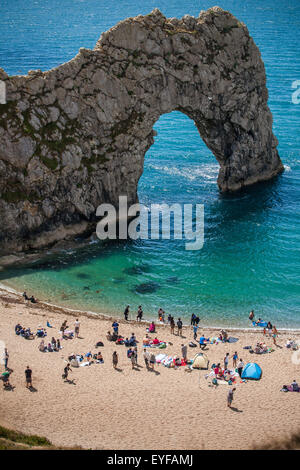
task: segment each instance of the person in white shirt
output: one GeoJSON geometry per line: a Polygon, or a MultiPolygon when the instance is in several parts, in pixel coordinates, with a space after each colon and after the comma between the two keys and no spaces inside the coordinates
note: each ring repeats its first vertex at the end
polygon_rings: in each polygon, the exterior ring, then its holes
{"type": "Polygon", "coordinates": [[[78,319],[76,319],[75,323],[74,321],[75,331],[75,336],[77,339],[79,335],[80,323],[78,319]]]}
{"type": "Polygon", "coordinates": [[[237,365],[238,372],[240,377],[241,377],[243,368],[244,368],[244,363],[242,359],[240,359],[239,363],[237,365]]]}

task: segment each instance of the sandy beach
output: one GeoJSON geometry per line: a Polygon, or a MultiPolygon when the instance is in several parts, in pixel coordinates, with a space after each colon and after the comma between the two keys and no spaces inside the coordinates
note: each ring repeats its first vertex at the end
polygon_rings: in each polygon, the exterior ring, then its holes
{"type": "MultiPolygon", "coordinates": [[[[263,370],[262,380],[243,383],[238,380],[232,409],[227,408],[226,401],[229,385],[219,385],[216,389],[209,386],[210,380],[205,378],[206,370],[187,372],[185,366],[174,369],[156,365],[155,372],[147,371],[143,358],[142,340],[145,335],[147,324],[120,320],[119,333],[126,337],[134,332],[138,341],[138,363],[141,367],[132,370],[124,345],[117,346],[106,340],[106,331],[111,330],[112,318],[95,318],[91,315],[66,312],[59,308],[37,304],[26,305],[20,296],[0,290],[0,340],[4,341],[9,353],[9,367],[14,370],[10,377],[13,391],[0,390],[0,424],[19,431],[46,436],[55,445],[74,446],[97,449],[247,449],[265,444],[271,440],[285,438],[300,429],[300,394],[279,392],[283,384],[289,384],[295,379],[299,382],[300,365],[292,363],[292,352],[284,346],[289,338],[300,340],[300,332],[280,332],[274,352],[261,355],[251,354],[243,348],[263,340],[262,330],[231,332],[231,336],[239,337],[238,343],[224,343],[209,345],[205,351],[211,363],[222,362],[226,352],[233,354],[236,350],[245,362],[257,362],[263,370]],[[42,353],[37,349],[41,339],[27,340],[15,334],[14,327],[18,322],[36,332],[38,325],[46,326],[47,319],[54,328],[47,329],[48,335],[46,339],[58,338],[60,325],[66,319],[72,330],[77,316],[81,322],[79,339],[62,340],[63,348],[58,352],[42,353]],[[96,352],[95,344],[100,340],[105,344],[100,349],[104,358],[104,364],[93,364],[87,367],[74,368],[70,374],[73,383],[64,382],[62,375],[68,356],[72,354],[84,354],[89,351],[96,352]],[[24,369],[28,365],[32,368],[34,393],[25,388],[24,369]],[[112,353],[115,349],[118,353],[119,358],[118,371],[112,368],[112,353]]],[[[156,336],[160,339],[171,343],[164,352],[171,355],[180,355],[182,343],[186,344],[194,339],[191,327],[183,327],[183,338],[170,334],[170,326],[158,326],[156,336]]],[[[188,357],[192,358],[199,349],[188,347],[188,357]]],[[[216,331],[205,329],[205,337],[216,336],[216,331]]],[[[272,338],[265,338],[266,345],[272,346],[272,338]]],[[[1,364],[1,374],[5,367],[1,364]]]]}

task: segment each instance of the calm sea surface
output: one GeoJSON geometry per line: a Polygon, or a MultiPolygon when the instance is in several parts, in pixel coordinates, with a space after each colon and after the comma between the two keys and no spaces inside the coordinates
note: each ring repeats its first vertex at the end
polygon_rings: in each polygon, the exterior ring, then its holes
{"type": "Polygon", "coordinates": [[[300,328],[299,275],[300,222],[299,212],[300,190],[300,106],[292,103],[292,82],[300,79],[300,4],[298,0],[247,1],[147,0],[108,1],[100,0],[0,0],[0,65],[10,74],[23,74],[32,69],[46,70],[72,58],[81,47],[93,48],[101,33],[126,17],[149,13],[156,6],[167,16],[198,15],[200,11],[216,4],[230,11],[245,23],[261,51],[266,68],[270,107],[274,118],[274,131],[279,141],[279,151],[286,170],[276,181],[253,188],[237,196],[221,196],[216,185],[218,163],[202,141],[192,121],[181,113],[175,112],[161,117],[154,127],[158,133],[155,143],[146,154],[144,172],[139,184],[139,200],[148,205],[152,203],[200,203],[205,205],[205,244],[201,251],[185,251],[184,242],[159,240],[109,244],[105,246],[93,244],[81,250],[64,252],[55,257],[51,256],[18,269],[8,269],[1,273],[0,281],[19,290],[25,289],[42,299],[62,305],[97,312],[122,314],[125,304],[130,304],[134,313],[140,303],[148,319],[153,318],[161,305],[167,312],[187,319],[192,312],[199,313],[204,325],[230,325],[240,327],[249,326],[248,313],[253,307],[262,318],[273,320],[278,327],[300,328]]]}

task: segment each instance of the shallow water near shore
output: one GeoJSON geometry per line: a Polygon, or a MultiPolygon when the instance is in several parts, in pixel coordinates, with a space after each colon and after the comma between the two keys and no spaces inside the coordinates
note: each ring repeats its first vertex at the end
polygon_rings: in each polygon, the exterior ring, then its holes
{"type": "MultiPolygon", "coordinates": [[[[139,199],[146,205],[164,203],[205,204],[205,241],[203,250],[186,252],[183,241],[154,240],[104,244],[94,243],[78,250],[72,249],[53,254],[22,266],[7,268],[0,273],[0,282],[21,291],[25,290],[45,301],[72,308],[121,315],[126,304],[131,304],[133,319],[139,304],[143,306],[145,318],[155,318],[160,305],[168,313],[188,319],[193,311],[200,315],[203,325],[247,327],[249,310],[254,308],[258,316],[271,321],[279,327],[300,328],[299,276],[300,220],[299,214],[300,146],[300,106],[292,103],[292,82],[300,78],[300,63],[296,40],[299,29],[300,5],[296,2],[274,0],[264,2],[254,1],[236,2],[232,0],[218,2],[219,6],[230,11],[247,24],[249,30],[260,49],[266,66],[269,103],[274,119],[274,131],[279,141],[278,149],[286,171],[274,181],[256,186],[238,194],[229,196],[220,195],[217,187],[218,163],[202,141],[193,122],[181,113],[175,112],[161,117],[155,126],[158,136],[146,155],[144,172],[139,185],[139,199]]],[[[0,63],[9,74],[26,73],[30,69],[39,68],[45,70],[72,58],[80,47],[93,47],[101,33],[126,17],[149,12],[157,5],[166,16],[198,15],[200,10],[213,6],[215,1],[159,2],[144,1],[140,4],[129,1],[124,4],[113,1],[108,8],[95,1],[65,2],[70,7],[71,17],[61,18],[58,0],[49,1],[45,7],[42,1],[27,1],[25,9],[20,7],[20,1],[3,0],[0,24],[3,38],[0,42],[0,63]],[[16,27],[20,30],[20,35],[15,35],[16,27]]]]}

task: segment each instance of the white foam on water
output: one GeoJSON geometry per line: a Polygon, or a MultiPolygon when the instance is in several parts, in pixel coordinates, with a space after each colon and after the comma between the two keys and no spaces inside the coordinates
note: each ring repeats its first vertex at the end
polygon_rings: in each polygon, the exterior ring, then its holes
{"type": "Polygon", "coordinates": [[[215,182],[217,178],[219,170],[219,164],[205,164],[195,167],[183,167],[179,168],[174,166],[173,167],[167,166],[163,166],[152,164],[148,165],[153,169],[162,172],[171,176],[179,176],[188,180],[193,181],[198,178],[202,178],[211,182],[215,182]]]}

